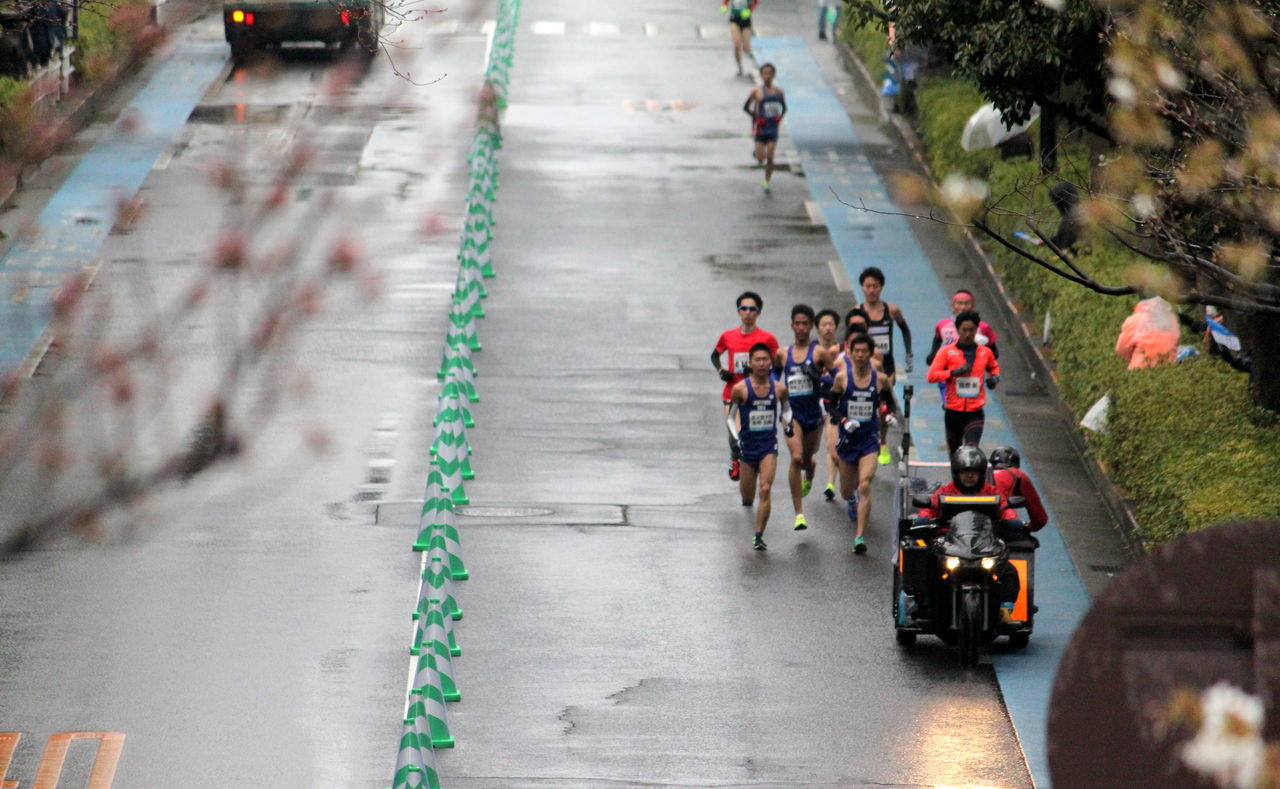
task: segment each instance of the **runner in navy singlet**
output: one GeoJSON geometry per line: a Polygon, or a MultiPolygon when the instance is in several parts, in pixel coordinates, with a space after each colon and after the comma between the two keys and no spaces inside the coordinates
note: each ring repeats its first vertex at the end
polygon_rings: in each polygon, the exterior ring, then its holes
{"type": "Polygon", "coordinates": [[[813,309],[805,304],[793,305],[791,325],[796,338],[794,343],[778,352],[775,368],[782,370],[782,381],[787,388],[793,416],[793,435],[786,439],[791,458],[788,476],[791,495],[795,511],[795,530],[802,530],[808,528],[801,499],[810,492],[816,471],[815,457],[826,422],[818,391],[822,374],[830,367],[831,358],[818,342],[810,339],[815,315],[813,309]]]}
{"type": "Polygon", "coordinates": [[[763,84],[751,92],[742,109],[753,118],[754,156],[758,164],[763,165],[765,169],[764,190],[766,194],[771,193],[771,179],[774,169],[774,157],[780,124],[786,112],[786,104],[784,92],[773,84],[777,69],[769,62],[760,67],[760,73],[763,84]]]}
{"type": "MultiPolygon", "coordinates": [[[[817,313],[817,338],[820,346],[827,354],[833,368],[837,358],[842,354],[842,345],[838,337],[840,315],[833,309],[823,309],[817,313]]],[[[823,430],[828,449],[822,453],[826,461],[827,483],[823,492],[827,501],[833,501],[835,497],[835,484],[838,474],[838,460],[833,449],[838,440],[837,428],[827,420],[823,430]]],[[[828,370],[827,377],[832,374],[828,370]]]]}
{"type": "Polygon", "coordinates": [[[865,533],[871,509],[871,483],[875,475],[880,444],[877,420],[881,395],[888,385],[887,376],[880,375],[870,364],[873,342],[866,333],[850,336],[847,346],[847,357],[838,369],[829,394],[838,397],[831,418],[841,426],[841,439],[837,449],[840,466],[840,493],[848,501],[848,515],[856,526],[853,551],[859,554],[866,553],[865,533]]]}
{"type": "Polygon", "coordinates": [[[792,416],[786,387],[772,376],[774,355],[768,344],[758,343],[750,349],[750,375],[733,386],[727,423],[730,433],[738,444],[741,458],[740,491],[744,507],[751,505],[759,495],[752,546],[757,550],[765,550],[763,535],[771,510],[771,489],[777,467],[777,427],[781,423],[787,436],[791,436],[792,416]]]}

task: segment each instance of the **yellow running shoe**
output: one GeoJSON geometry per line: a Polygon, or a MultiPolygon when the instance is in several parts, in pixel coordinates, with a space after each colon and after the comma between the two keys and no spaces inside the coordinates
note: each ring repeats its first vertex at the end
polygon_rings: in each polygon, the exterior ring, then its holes
{"type": "Polygon", "coordinates": [[[878,457],[879,465],[889,465],[891,462],[891,458],[890,451],[887,445],[882,443],[878,457]]]}
{"type": "Polygon", "coordinates": [[[807,529],[807,523],[804,514],[796,514],[795,521],[794,530],[799,531],[807,529]]]}
{"type": "Polygon", "coordinates": [[[801,489],[801,493],[802,497],[807,496],[811,492],[812,488],[812,480],[808,478],[802,478],[801,489]]]}

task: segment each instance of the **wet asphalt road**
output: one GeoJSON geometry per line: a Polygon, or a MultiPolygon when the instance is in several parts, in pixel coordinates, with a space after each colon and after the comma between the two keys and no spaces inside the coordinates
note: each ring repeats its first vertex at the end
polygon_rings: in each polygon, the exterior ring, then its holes
{"type": "MultiPolygon", "coordinates": [[[[761,323],[786,342],[790,303],[848,308],[853,295],[836,291],[827,262],[837,256],[824,230],[810,222],[802,173],[780,171],[771,198],[762,197],[741,107],[752,82],[734,77],[725,24],[715,7],[660,0],[642,6],[525,0],[505,128],[495,267],[481,333],[472,506],[460,520],[471,579],[461,586],[458,677],[464,700],[449,709],[458,748],[439,754],[445,787],[834,786],[1030,786],[1030,779],[990,666],[963,672],[942,644],[928,639],[907,656],[894,645],[889,618],[890,473],[876,480],[871,556],[852,558],[843,504],[807,498],[810,531],[794,533],[782,460],[766,554],[749,550],[750,517],[727,478],[718,382],[706,358],[719,332],[735,325],[734,295],[751,287],[767,301],[761,323]]],[[[159,294],[177,290],[215,235],[224,201],[201,174],[228,154],[264,177],[293,139],[313,139],[326,153],[291,197],[298,209],[329,194],[344,200],[320,234],[357,225],[387,284],[375,308],[340,306],[309,328],[295,358],[313,393],[282,410],[246,458],[144,505],[132,534],[95,547],[62,540],[5,565],[0,575],[0,729],[25,733],[8,778],[31,781],[45,736],[58,731],[109,730],[127,734],[115,787],[386,787],[399,734],[418,558],[407,549],[415,535],[460,218],[466,123],[484,56],[483,5],[456,9],[459,24],[405,34],[429,56],[413,65],[415,80],[449,77],[425,89],[398,80],[384,62],[339,99],[324,92],[324,58],[292,57],[270,76],[235,75],[208,94],[143,189],[150,210],[133,233],[108,239],[97,287],[126,296],[143,279],[159,294]],[[316,458],[303,438],[322,428],[329,452],[316,458]],[[445,231],[423,239],[427,216],[445,231]]],[[[172,381],[178,412],[195,408],[209,382],[198,361],[218,350],[213,327],[189,325],[188,375],[172,381]]],[[[813,37],[810,3],[776,1],[756,14],[762,33],[813,37]]],[[[955,249],[936,237],[927,245],[943,266],[965,266],[955,249]]],[[[875,122],[846,80],[838,88],[860,122],[875,122]]],[[[87,774],[87,755],[75,749],[66,775],[87,774]]],[[[190,35],[216,39],[221,30],[205,20],[190,35]]],[[[124,307],[118,320],[126,326],[145,312],[124,307]]],[[[780,161],[793,163],[784,134],[780,161]]]]}

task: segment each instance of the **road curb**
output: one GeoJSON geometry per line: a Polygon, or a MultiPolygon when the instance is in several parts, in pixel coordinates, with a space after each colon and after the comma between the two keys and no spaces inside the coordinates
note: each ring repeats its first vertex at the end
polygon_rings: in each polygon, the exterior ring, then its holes
{"type": "MultiPolygon", "coordinates": [[[[1074,413],[1065,400],[1058,382],[1055,364],[1045,357],[994,268],[994,262],[969,228],[963,228],[966,255],[984,270],[988,284],[999,294],[998,307],[1003,319],[1021,329],[1019,347],[1053,400],[1059,417],[1066,427],[1074,448],[1095,487],[1099,491],[1119,530],[1126,548],[1135,558],[1146,552],[1132,510],[1122,493],[1092,454],[1078,427],[1074,413]]],[[[906,118],[899,114],[886,111],[878,101],[877,110],[882,121],[891,125],[900,141],[910,150],[919,170],[935,188],[939,186],[928,167],[922,142],[906,118]]],[[[836,39],[835,46],[846,71],[862,79],[864,86],[878,95],[873,75],[844,41],[836,39]]]]}

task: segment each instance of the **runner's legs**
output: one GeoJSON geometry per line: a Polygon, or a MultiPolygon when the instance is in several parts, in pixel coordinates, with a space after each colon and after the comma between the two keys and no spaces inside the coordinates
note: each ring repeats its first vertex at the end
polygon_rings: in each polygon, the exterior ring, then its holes
{"type": "Polygon", "coordinates": [[[776,472],[777,454],[768,454],[760,460],[758,466],[758,473],[752,476],[758,476],[758,486],[759,498],[756,511],[756,530],[757,534],[763,534],[771,513],[771,492],[776,472]]]}
{"type": "Polygon", "coordinates": [[[739,483],[741,498],[743,506],[750,506],[754,503],[757,477],[759,473],[759,465],[743,460],[740,464],[740,476],[739,483]]]}

